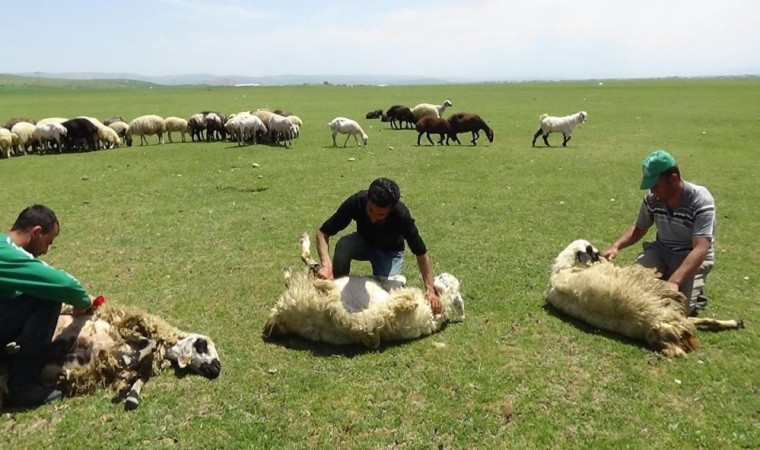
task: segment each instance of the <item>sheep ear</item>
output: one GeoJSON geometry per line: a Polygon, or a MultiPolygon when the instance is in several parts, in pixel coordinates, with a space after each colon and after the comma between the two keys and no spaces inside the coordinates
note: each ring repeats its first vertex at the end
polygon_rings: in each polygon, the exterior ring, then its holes
{"type": "Polygon", "coordinates": [[[586,248],[586,252],[589,256],[591,261],[594,262],[598,262],[600,254],[599,253],[592,245],[588,245],[586,248]]]}
{"type": "Polygon", "coordinates": [[[179,367],[184,369],[192,360],[192,340],[186,338],[179,341],[167,351],[166,358],[172,360],[176,361],[179,367]]]}

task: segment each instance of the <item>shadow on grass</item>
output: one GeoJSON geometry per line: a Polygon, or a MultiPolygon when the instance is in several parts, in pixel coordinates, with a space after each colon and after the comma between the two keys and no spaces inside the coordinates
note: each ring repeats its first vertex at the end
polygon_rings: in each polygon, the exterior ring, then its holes
{"type": "Polygon", "coordinates": [[[620,334],[598,328],[583,321],[570,316],[557,309],[550,304],[546,303],[542,307],[548,314],[574,326],[578,329],[588,334],[594,335],[598,335],[626,344],[638,347],[651,352],[654,351],[642,341],[634,340],[620,334]]]}
{"type": "MultiPolygon", "coordinates": [[[[340,356],[348,358],[352,358],[359,355],[370,353],[381,353],[390,348],[403,346],[422,339],[429,338],[434,335],[423,336],[416,338],[400,341],[390,341],[382,342],[378,348],[370,348],[360,344],[355,344],[339,345],[313,341],[291,334],[291,335],[272,337],[261,337],[264,342],[281,346],[290,349],[304,351],[309,351],[312,355],[321,357],[340,356]]],[[[444,324],[436,334],[445,330],[449,324],[444,324]]]]}

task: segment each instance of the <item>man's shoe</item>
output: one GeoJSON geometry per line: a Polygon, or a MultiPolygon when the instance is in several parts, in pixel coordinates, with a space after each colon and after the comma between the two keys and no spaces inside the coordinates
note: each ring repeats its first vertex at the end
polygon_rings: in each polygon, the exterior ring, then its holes
{"type": "Polygon", "coordinates": [[[6,402],[9,406],[20,407],[36,407],[63,398],[62,391],[37,383],[13,389],[11,393],[7,394],[7,398],[6,402]]]}

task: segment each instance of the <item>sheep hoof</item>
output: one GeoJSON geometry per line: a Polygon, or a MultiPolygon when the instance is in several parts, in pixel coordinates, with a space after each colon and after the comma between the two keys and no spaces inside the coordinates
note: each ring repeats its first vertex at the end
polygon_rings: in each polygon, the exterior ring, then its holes
{"type": "Polygon", "coordinates": [[[737,319],[736,322],[736,328],[739,329],[744,329],[745,327],[745,325],[743,319],[737,319]]]}
{"type": "Polygon", "coordinates": [[[136,409],[139,405],[139,401],[138,397],[128,396],[125,401],[124,408],[128,411],[132,411],[136,409]]]}

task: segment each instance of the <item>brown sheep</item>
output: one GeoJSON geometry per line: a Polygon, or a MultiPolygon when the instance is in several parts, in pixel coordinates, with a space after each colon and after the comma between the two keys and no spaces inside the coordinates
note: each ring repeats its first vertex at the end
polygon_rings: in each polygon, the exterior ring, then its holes
{"type": "Polygon", "coordinates": [[[488,141],[492,143],[494,139],[494,133],[479,115],[467,113],[456,113],[449,117],[448,119],[450,126],[449,138],[461,145],[461,143],[457,137],[458,133],[470,131],[472,134],[471,144],[475,145],[480,136],[479,135],[479,131],[481,130],[485,131],[488,141]]]}
{"type": "Polygon", "coordinates": [[[15,124],[21,122],[25,122],[30,123],[34,125],[37,123],[36,121],[25,117],[21,118],[13,118],[9,120],[1,127],[6,129],[11,130],[15,124]]]}
{"type": "Polygon", "coordinates": [[[416,125],[416,129],[418,133],[417,145],[419,146],[421,137],[423,133],[426,134],[427,138],[431,145],[435,145],[430,137],[430,133],[439,134],[441,138],[437,145],[443,145],[444,138],[446,138],[446,145],[448,145],[448,135],[450,131],[450,127],[449,122],[445,119],[433,116],[425,116],[418,121],[416,125]]]}

